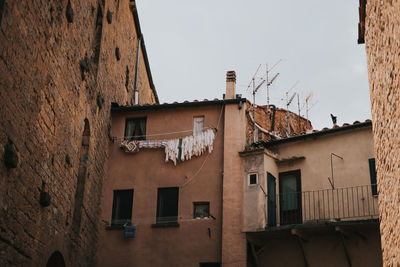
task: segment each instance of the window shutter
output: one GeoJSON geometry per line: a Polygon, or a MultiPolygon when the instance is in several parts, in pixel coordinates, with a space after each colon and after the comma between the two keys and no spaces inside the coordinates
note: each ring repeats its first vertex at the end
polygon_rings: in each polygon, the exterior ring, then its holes
{"type": "Polygon", "coordinates": [[[376,170],[375,163],[375,158],[371,158],[370,160],[369,158],[369,166],[370,174],[371,186],[371,190],[373,195],[378,195],[377,188],[376,170]]]}

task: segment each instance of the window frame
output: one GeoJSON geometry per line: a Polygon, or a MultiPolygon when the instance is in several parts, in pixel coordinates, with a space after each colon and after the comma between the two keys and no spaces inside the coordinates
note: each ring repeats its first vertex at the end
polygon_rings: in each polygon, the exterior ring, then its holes
{"type": "Polygon", "coordinates": [[[205,116],[203,115],[199,115],[201,116],[194,116],[193,119],[193,134],[194,136],[197,135],[203,131],[204,131],[205,121],[205,116]],[[196,120],[198,119],[202,119],[202,128],[199,133],[196,129],[196,120]]]}
{"type": "Polygon", "coordinates": [[[127,224],[127,225],[131,225],[132,221],[133,208],[134,190],[135,189],[115,189],[117,190],[113,190],[113,196],[112,211],[111,222],[111,226],[119,226],[127,224]],[[127,216],[130,218],[116,218],[118,214],[118,210],[122,208],[122,204],[118,203],[117,202],[118,192],[127,192],[130,191],[131,193],[130,199],[130,203],[128,203],[128,212],[130,216],[127,216]],[[124,220],[126,222],[121,222],[124,220]],[[119,205],[119,207],[116,206],[119,205]]]}
{"type": "Polygon", "coordinates": [[[248,178],[247,180],[248,182],[247,181],[248,186],[257,186],[259,183],[259,174],[256,172],[252,172],[248,174],[248,178]],[[251,183],[251,177],[252,175],[256,175],[256,183],[251,183]]]}
{"type": "Polygon", "coordinates": [[[210,202],[208,201],[203,201],[199,202],[193,202],[193,218],[196,219],[206,219],[210,218],[210,202]],[[208,205],[208,211],[207,216],[199,217],[196,216],[196,206],[199,205],[197,206],[202,205],[208,205]]]}
{"type": "MultiPolygon", "coordinates": [[[[179,187],[163,187],[157,189],[157,200],[156,221],[156,225],[163,224],[177,224],[178,222],[179,206],[179,187]],[[170,195],[166,198],[167,200],[176,202],[176,210],[172,213],[176,213],[176,215],[168,216],[159,216],[165,214],[166,210],[163,210],[163,206],[161,202],[162,200],[160,197],[160,192],[165,191],[163,192],[167,192],[167,190],[176,190],[176,200],[171,200],[170,195]],[[175,217],[173,218],[171,220],[171,217],[175,217]]],[[[167,194],[169,193],[164,193],[167,194]]],[[[170,202],[169,205],[171,204],[170,202]]]]}
{"type": "Polygon", "coordinates": [[[136,118],[127,118],[126,117],[125,122],[124,139],[127,140],[133,141],[146,140],[147,130],[147,117],[138,117],[136,118]],[[128,135],[127,131],[128,127],[128,123],[132,121],[135,121],[135,127],[133,135],[128,135]],[[144,132],[145,133],[140,135],[140,122],[144,122],[145,127],[144,132]]]}

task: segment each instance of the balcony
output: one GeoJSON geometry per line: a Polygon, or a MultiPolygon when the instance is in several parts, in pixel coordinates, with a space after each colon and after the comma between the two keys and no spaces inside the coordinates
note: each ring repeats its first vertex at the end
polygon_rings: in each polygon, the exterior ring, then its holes
{"type": "Polygon", "coordinates": [[[265,195],[268,201],[267,224],[267,228],[271,228],[280,227],[288,225],[305,224],[312,224],[349,221],[351,222],[377,219],[379,215],[378,203],[376,185],[361,185],[358,186],[310,191],[296,192],[290,192],[285,194],[269,195],[265,195]]]}

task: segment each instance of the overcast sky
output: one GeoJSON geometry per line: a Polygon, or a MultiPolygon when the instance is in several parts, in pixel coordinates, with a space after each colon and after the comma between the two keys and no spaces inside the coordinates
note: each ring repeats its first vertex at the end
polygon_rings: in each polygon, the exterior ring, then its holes
{"type": "MultiPolygon", "coordinates": [[[[338,0],[332,1],[310,0],[247,0],[206,0],[202,1],[184,0],[136,0],[154,81],[161,103],[188,100],[221,98],[225,90],[225,78],[227,70],[235,70],[237,77],[237,93],[251,100],[251,91],[245,90],[259,64],[263,64],[259,77],[264,74],[266,62],[271,66],[282,59],[270,74],[281,73],[270,89],[271,103],[281,107],[285,106],[285,93],[298,81],[297,85],[290,93],[298,92],[302,97],[301,104],[308,93],[313,92],[312,103],[316,103],[310,111],[310,119],[315,129],[320,129],[326,126],[331,127],[330,113],[337,115],[339,125],[357,120],[363,121],[371,117],[365,50],[365,45],[357,45],[358,9],[358,0],[338,0]]],[[[266,104],[266,89],[262,87],[256,97],[258,104],[266,104]]],[[[291,104],[290,109],[297,112],[297,99],[291,104]]],[[[305,117],[305,107],[301,113],[305,117]]]]}

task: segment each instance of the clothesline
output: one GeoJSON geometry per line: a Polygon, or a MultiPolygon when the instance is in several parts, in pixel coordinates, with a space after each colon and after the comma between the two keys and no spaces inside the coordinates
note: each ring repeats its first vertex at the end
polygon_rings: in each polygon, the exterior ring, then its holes
{"type": "MultiPolygon", "coordinates": [[[[193,130],[184,130],[182,131],[168,132],[164,133],[152,134],[141,135],[135,136],[130,136],[116,137],[112,137],[112,140],[115,141],[121,141],[127,139],[145,137],[153,137],[157,136],[170,135],[182,133],[186,133],[193,132],[193,130]]],[[[212,126],[208,126],[210,127],[204,127],[204,130],[211,129],[215,129],[216,131],[216,128],[212,126]]]]}

